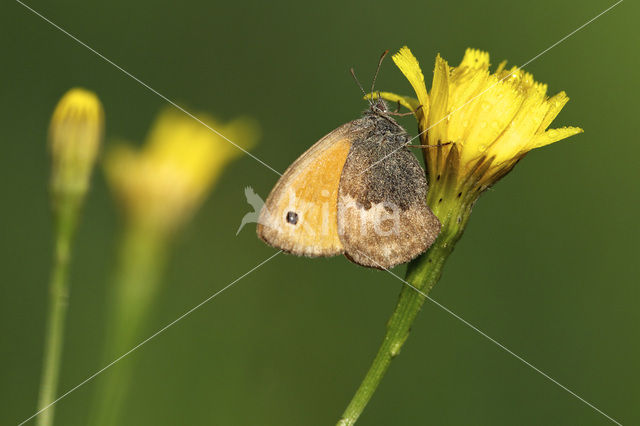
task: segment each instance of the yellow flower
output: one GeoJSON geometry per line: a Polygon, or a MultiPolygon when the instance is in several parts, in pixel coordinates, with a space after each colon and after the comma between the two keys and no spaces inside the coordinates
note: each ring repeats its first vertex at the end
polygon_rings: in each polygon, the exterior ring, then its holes
{"type": "Polygon", "coordinates": [[[550,98],[546,95],[547,85],[535,81],[532,75],[517,68],[505,69],[506,62],[502,62],[493,74],[489,71],[489,53],[468,48],[459,66],[453,67],[438,55],[436,59],[431,93],[427,94],[423,76],[418,61],[406,46],[393,56],[394,61],[412,85],[417,95],[417,99],[381,92],[383,98],[400,103],[414,110],[419,123],[420,138],[423,145],[447,145],[434,148],[424,148],[424,154],[431,183],[446,179],[458,189],[463,185],[471,185],[481,192],[507,173],[530,150],[550,144],[581,132],[581,128],[569,127],[546,130],[569,99],[563,91],[550,98]]]}
{"type": "Polygon", "coordinates": [[[57,105],[52,116],[49,129],[49,146],[52,162],[51,185],[54,200],[60,203],[62,197],[81,197],[86,193],[89,183],[90,177],[99,149],[103,133],[104,117],[102,106],[97,96],[91,92],[77,87],[68,91],[61,99],[57,105]]]}
{"type": "MultiPolygon", "coordinates": [[[[122,204],[128,219],[169,232],[186,221],[198,207],[225,166],[233,159],[241,155],[242,151],[200,123],[178,111],[171,109],[161,113],[157,119],[142,150],[136,150],[124,144],[115,147],[107,153],[105,168],[108,180],[116,196],[122,204]]],[[[199,115],[201,120],[245,149],[249,149],[255,145],[259,131],[257,125],[253,120],[241,118],[225,124],[205,115],[199,115]]]]}

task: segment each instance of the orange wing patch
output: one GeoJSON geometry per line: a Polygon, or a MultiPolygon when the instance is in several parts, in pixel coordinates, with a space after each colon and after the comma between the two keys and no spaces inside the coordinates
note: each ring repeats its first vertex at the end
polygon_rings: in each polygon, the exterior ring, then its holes
{"type": "Polygon", "coordinates": [[[258,236],[272,246],[297,255],[314,256],[329,256],[343,253],[344,249],[338,234],[337,217],[337,201],[340,178],[351,144],[349,138],[345,137],[344,126],[335,130],[316,143],[290,166],[280,179],[269,196],[261,212],[257,229],[258,236]]]}

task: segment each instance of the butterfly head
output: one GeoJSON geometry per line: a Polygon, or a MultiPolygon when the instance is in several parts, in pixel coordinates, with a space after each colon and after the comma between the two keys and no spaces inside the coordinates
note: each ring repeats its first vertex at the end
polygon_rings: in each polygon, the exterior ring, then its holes
{"type": "Polygon", "coordinates": [[[401,128],[396,121],[392,117],[393,114],[389,109],[388,105],[383,99],[379,98],[372,98],[369,103],[369,109],[364,112],[365,116],[370,118],[375,122],[387,122],[391,123],[395,127],[401,128]]]}
{"type": "Polygon", "coordinates": [[[387,105],[385,101],[379,97],[371,100],[370,105],[369,112],[376,115],[387,115],[387,114],[389,110],[387,105]]]}

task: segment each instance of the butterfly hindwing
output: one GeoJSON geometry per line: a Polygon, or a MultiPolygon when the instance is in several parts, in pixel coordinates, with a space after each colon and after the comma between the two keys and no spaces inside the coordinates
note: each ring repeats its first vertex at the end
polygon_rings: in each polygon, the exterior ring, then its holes
{"type": "Polygon", "coordinates": [[[339,187],[338,202],[338,227],[345,253],[349,259],[364,266],[386,269],[411,260],[424,251],[433,243],[440,230],[440,223],[437,218],[426,205],[427,184],[425,174],[414,156],[404,145],[405,139],[372,134],[368,137],[354,140],[343,169],[339,187]]]}

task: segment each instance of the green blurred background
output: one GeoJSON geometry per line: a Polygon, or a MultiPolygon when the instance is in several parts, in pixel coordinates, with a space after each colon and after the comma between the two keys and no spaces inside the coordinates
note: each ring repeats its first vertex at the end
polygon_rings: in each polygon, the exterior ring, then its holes
{"type": "MultiPolygon", "coordinates": [[[[549,83],[550,94],[565,89],[572,99],[553,125],[578,125],[586,133],[532,153],[477,203],[468,228],[431,296],[625,425],[640,424],[639,261],[638,135],[638,4],[627,0],[526,67],[538,80],[549,83]]],[[[357,117],[365,105],[347,70],[352,65],[367,84],[381,52],[408,44],[421,62],[428,81],[436,52],[456,65],[468,45],[490,51],[494,65],[504,58],[516,65],[524,63],[611,5],[611,1],[561,1],[319,2],[313,4],[257,1],[213,2],[203,0],[107,2],[29,0],[29,5],[169,98],[195,111],[207,110],[226,120],[246,113],[260,121],[264,135],[254,154],[281,172],[314,141],[342,123],[357,117]]],[[[134,385],[123,416],[125,425],[332,425],[338,419],[373,357],[402,284],[387,273],[356,267],[343,258],[311,260],[281,255],[116,365],[135,364],[134,385]]],[[[97,92],[105,106],[107,143],[118,137],[142,141],[151,122],[166,102],[20,5],[10,1],[0,6],[3,31],[1,79],[2,153],[0,157],[0,261],[2,277],[0,288],[0,425],[16,424],[34,413],[40,373],[52,236],[47,187],[49,167],[45,144],[48,121],[56,101],[70,87],[80,85],[97,92]]],[[[401,355],[396,359],[359,425],[608,425],[610,421],[430,302],[426,304],[401,355]]],[[[147,332],[153,333],[275,252],[256,238],[253,225],[234,236],[241,217],[249,210],[242,189],[249,184],[265,198],[278,176],[246,155],[229,168],[201,210],[178,239],[147,332]]],[[[60,391],[68,390],[102,367],[101,356],[107,288],[114,262],[120,222],[101,171],[97,170],[76,241],[70,305],[60,391]]],[[[57,404],[58,425],[84,425],[100,375],[57,404]]],[[[385,62],[378,88],[412,95],[411,88],[390,60],[385,62]]],[[[413,135],[417,126],[409,118],[404,123],[413,135]]]]}

